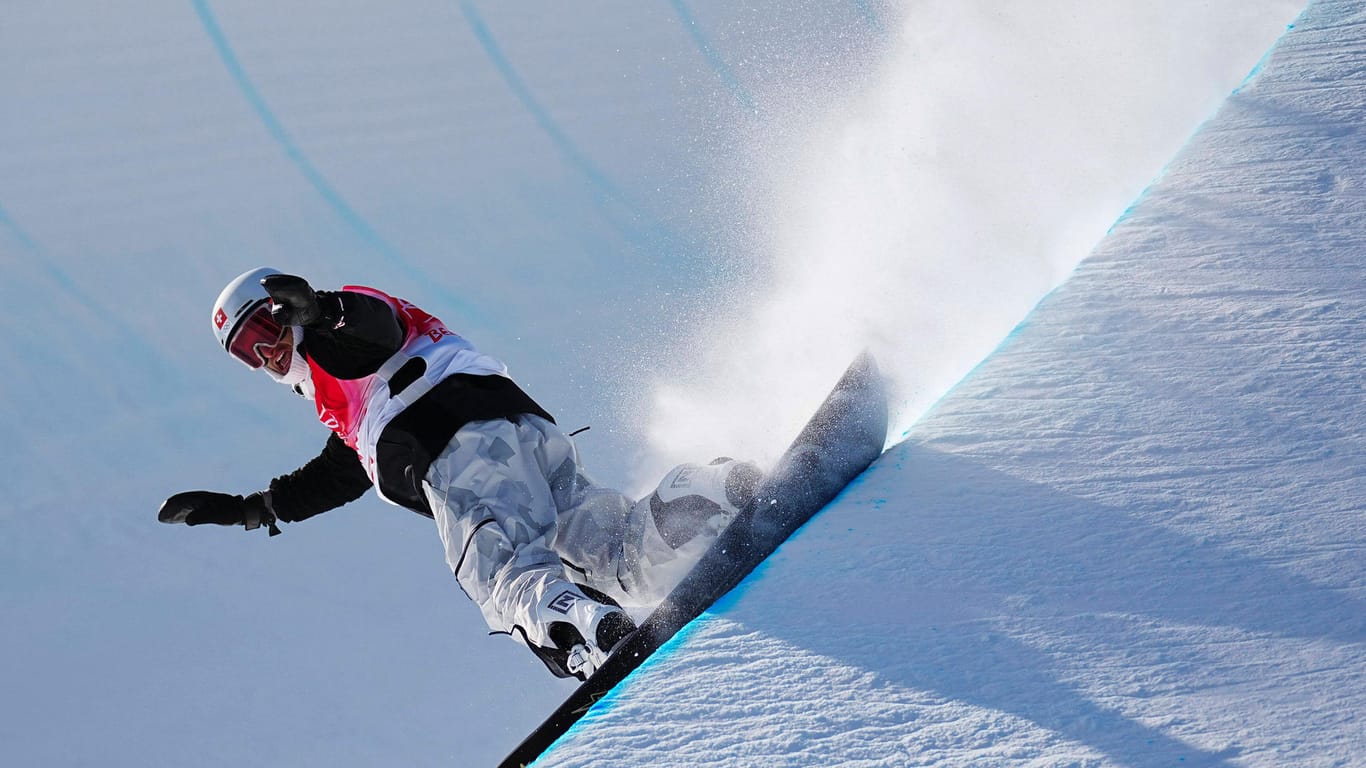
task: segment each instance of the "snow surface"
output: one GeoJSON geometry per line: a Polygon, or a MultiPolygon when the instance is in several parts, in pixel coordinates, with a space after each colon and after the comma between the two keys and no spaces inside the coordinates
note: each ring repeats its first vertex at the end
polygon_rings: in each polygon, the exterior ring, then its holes
{"type": "Polygon", "coordinates": [[[1366,345],[1366,132],[1366,15],[1357,3],[1319,2],[1309,8],[1255,77],[1228,101],[1065,284],[1046,298],[998,350],[924,417],[834,504],[771,558],[765,567],[599,705],[537,766],[616,765],[910,766],[915,765],[1366,765],[1366,399],[1361,361],[1366,345]]]}
{"type": "Polygon", "coordinates": [[[1206,762],[1331,764],[1360,752],[1360,481],[1357,269],[1360,21],[1351,5],[1316,4],[1264,70],[1192,144],[1079,273],[980,367],[941,401],[1085,255],[1301,10],[1294,0],[837,3],[784,0],[556,3],[135,0],[113,4],[9,3],[0,22],[0,338],[4,480],[0,527],[0,761],[7,765],[491,765],[566,695],[523,648],[493,637],[450,579],[428,521],[369,498],[274,537],[155,524],[160,499],[191,487],[247,493],[314,455],[325,437],[305,404],[212,348],[207,307],[228,278],[266,262],[326,285],[369,283],[416,301],[509,363],[516,377],[570,427],[594,425],[578,443],[599,480],[641,491],[672,462],[727,453],[770,458],[789,438],[855,350],[870,344],[899,383],[899,429],[911,438],[646,676],[672,669],[674,697],[655,709],[636,686],[567,743],[555,763],[881,763],[913,760],[1144,764],[1134,745],[1206,762]]]}

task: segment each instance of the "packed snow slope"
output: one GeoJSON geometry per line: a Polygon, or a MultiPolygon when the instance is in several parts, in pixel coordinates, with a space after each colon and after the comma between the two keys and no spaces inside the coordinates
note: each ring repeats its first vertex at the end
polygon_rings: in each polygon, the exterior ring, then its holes
{"type": "Polygon", "coordinates": [[[1366,265],[1366,15],[1357,2],[1315,2],[1247,85],[1232,96],[1068,281],[1039,305],[997,351],[930,411],[852,487],[737,590],[602,702],[539,765],[967,766],[1010,765],[1217,766],[1361,766],[1366,754],[1366,405],[1366,265]]]}
{"type": "MultiPolygon", "coordinates": [[[[493,638],[451,578],[429,521],[370,497],[266,539],[262,531],[159,526],[154,513],[167,494],[196,488],[247,493],[316,455],[326,436],[307,404],[214,349],[207,316],[215,294],[234,275],[264,263],[305,275],[321,287],[368,283],[418,303],[498,357],[567,429],[593,425],[577,442],[597,480],[640,492],[674,462],[726,454],[772,458],[856,351],[870,345],[898,384],[899,434],[977,364],[1075,266],[1302,10],[1302,0],[1144,1],[602,0],[502,3],[483,0],[129,0],[117,3],[6,2],[0,17],[0,428],[0,764],[21,766],[492,765],[569,690],[506,638],[493,638]]],[[[1237,702],[1276,699],[1247,729],[1278,739],[1280,718],[1312,710],[1353,636],[1324,604],[1352,577],[1352,534],[1302,522],[1351,500],[1353,401],[1330,398],[1333,354],[1359,336],[1321,337],[1353,304],[1269,287],[1256,259],[1354,258],[1349,232],[1324,228],[1335,207],[1355,201],[1356,122],[1329,123],[1315,98],[1340,105],[1357,48],[1350,14],[1326,4],[1292,40],[1320,40],[1269,70],[1300,102],[1240,95],[1232,104],[1283,133],[1234,131],[1223,152],[1188,154],[1179,216],[1160,226],[1136,214],[1115,231],[1151,233],[1150,252],[1128,235],[1073,282],[1122,293],[1139,266],[1161,275],[1084,315],[1070,286],[933,414],[855,493],[881,488],[831,535],[793,544],[832,550],[837,566],[813,558],[806,598],[781,578],[753,643],[722,643],[723,656],[786,643],[793,651],[768,657],[775,674],[809,665],[816,674],[792,688],[792,750],[774,761],[819,762],[811,722],[876,736],[873,712],[827,705],[846,691],[894,709],[877,760],[906,738],[963,754],[1001,734],[1099,752],[1150,732],[1166,750],[1211,712],[1172,692],[1234,680],[1237,702]],[[1311,645],[1292,693],[1242,682],[1244,643],[1251,652],[1311,645]],[[1229,276],[1190,303],[1177,259],[1212,238],[1266,237],[1192,273],[1229,276]],[[1172,414],[1191,402],[1180,382],[1226,361],[1229,368],[1189,386],[1212,401],[1184,415],[1205,432],[1187,446],[1172,414]],[[1254,175],[1303,229],[1294,235],[1252,212],[1254,175]],[[1250,335],[1275,325],[1286,359],[1253,367],[1250,335]],[[1215,660],[1201,667],[1183,642],[1202,632],[1215,660]],[[1173,292],[1166,306],[1138,301],[1160,285],[1173,292]],[[1099,606],[1079,618],[1062,607],[1089,598],[1099,606]],[[1293,407],[1279,405],[1291,383],[1307,392],[1293,407]],[[1341,124],[1324,155],[1310,141],[1341,124]],[[1248,152],[1275,152],[1277,173],[1248,152]],[[1241,160],[1229,171],[1189,163],[1241,160]],[[1138,572],[1123,581],[1097,563],[1138,572]],[[1143,353],[1170,338],[1158,361],[1143,353]]],[[[669,746],[695,738],[724,757],[723,740],[774,733],[769,689],[757,684],[743,720],[695,716],[696,732],[618,719],[611,747],[668,763],[697,754],[669,746]]],[[[715,694],[717,659],[692,654],[678,677],[715,694]]],[[[1327,715],[1296,726],[1334,747],[1327,715]]],[[[1347,266],[1325,277],[1340,295],[1356,285],[1347,266]]]]}

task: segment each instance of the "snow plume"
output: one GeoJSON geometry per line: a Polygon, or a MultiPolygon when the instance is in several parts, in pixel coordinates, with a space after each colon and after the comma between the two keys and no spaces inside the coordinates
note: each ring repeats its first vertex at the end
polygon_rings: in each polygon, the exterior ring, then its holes
{"type": "Polygon", "coordinates": [[[773,460],[859,348],[872,348],[895,383],[893,440],[993,349],[1050,289],[1059,284],[1285,29],[1298,7],[1282,0],[1110,4],[1075,0],[1022,3],[940,1],[908,3],[887,26],[883,61],[863,81],[833,88],[800,82],[761,96],[761,121],[742,130],[745,155],[717,188],[742,188],[741,214],[719,224],[755,265],[725,304],[742,308],[708,327],[652,390],[646,409],[651,453],[639,469],[649,476],[671,461],[723,453],[773,460]]]}

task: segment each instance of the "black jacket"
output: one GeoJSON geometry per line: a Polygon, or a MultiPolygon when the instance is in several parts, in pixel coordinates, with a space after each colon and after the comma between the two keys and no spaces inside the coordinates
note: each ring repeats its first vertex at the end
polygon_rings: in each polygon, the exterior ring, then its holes
{"type": "MultiPolygon", "coordinates": [[[[386,497],[426,516],[432,517],[421,483],[432,461],[442,452],[456,431],[469,422],[534,414],[553,421],[552,417],[508,377],[458,374],[446,378],[401,412],[382,430],[377,446],[378,482],[386,497]]],[[[358,293],[318,291],[323,317],[305,329],[301,352],[328,373],[340,379],[354,379],[374,374],[402,345],[406,330],[390,306],[380,299],[358,293]]],[[[289,522],[302,520],[359,498],[372,486],[357,453],[332,433],[320,454],[296,471],[270,481],[272,504],[278,519],[289,522]]],[[[421,359],[406,364],[390,380],[391,393],[398,393],[423,374],[421,359]]]]}

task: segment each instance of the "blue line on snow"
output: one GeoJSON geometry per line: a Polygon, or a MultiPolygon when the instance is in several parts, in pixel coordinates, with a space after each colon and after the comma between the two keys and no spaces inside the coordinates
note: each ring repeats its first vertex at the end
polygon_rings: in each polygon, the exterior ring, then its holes
{"type": "Polygon", "coordinates": [[[62,269],[51,257],[45,249],[11,218],[4,208],[0,205],[0,226],[14,234],[20,245],[34,257],[43,274],[62,291],[99,318],[101,323],[110,328],[132,354],[130,362],[137,362],[140,358],[140,364],[129,366],[134,369],[147,371],[164,381],[171,381],[173,386],[179,386],[181,378],[176,368],[154,347],[139,335],[114,312],[94,296],[82,289],[66,270],[62,269]]]}
{"type": "Polygon", "coordinates": [[[880,20],[876,11],[869,0],[854,0],[856,5],[868,26],[878,32],[884,32],[885,30],[880,20]]]}
{"type": "Polygon", "coordinates": [[[683,0],[669,0],[672,6],[682,22],[685,29],[703,56],[725,85],[747,111],[753,113],[758,111],[756,103],[752,97],[702,32],[683,0]]]}
{"type": "Polygon", "coordinates": [[[359,236],[383,255],[390,264],[407,273],[410,278],[439,294],[443,300],[460,308],[468,317],[482,319],[482,314],[466,301],[440,287],[440,283],[413,267],[358,214],[332,186],[307,157],[286,130],[247,75],[206,0],[191,0],[204,28],[225,67],[241,92],[273,138],[296,168],[342,220],[359,236]]]}
{"type": "Polygon", "coordinates": [[[83,292],[69,274],[54,263],[45,250],[20,227],[8,214],[3,207],[0,207],[0,225],[12,232],[21,246],[37,259],[45,274],[64,291],[74,297],[77,301],[108,322],[117,322],[116,316],[109,312],[91,296],[83,292]]]}
{"type": "Polygon", "coordinates": [[[666,248],[673,237],[665,228],[656,226],[654,232],[641,232],[619,221],[601,203],[610,202],[623,206],[630,215],[642,220],[647,216],[630,202],[629,197],[618,188],[580,149],[539,102],[503,52],[496,39],[471,0],[460,0],[460,8],[478,43],[509,89],[532,117],[567,163],[585,177],[591,186],[597,190],[598,203],[604,214],[630,242],[655,253],[666,248]]]}
{"type": "Polygon", "coordinates": [[[0,206],[0,227],[7,229],[11,232],[19,243],[27,250],[37,252],[40,250],[35,241],[8,215],[3,206],[0,206]]]}
{"type": "Polygon", "coordinates": [[[1140,205],[1146,201],[1150,193],[1166,176],[1171,165],[1184,156],[1186,149],[1204,130],[1207,124],[1214,119],[1232,97],[1239,95],[1257,79],[1284,37],[1295,30],[1296,23],[1287,24],[1285,31],[1275,40],[1245,77],[1215,109],[1213,113],[1200,122],[1188,137],[1176,154],[1172,156],[1159,172],[1109,227],[1106,233],[1107,237],[1120,225],[1126,223],[1140,205]]]}
{"type": "Polygon", "coordinates": [[[392,251],[391,247],[350,207],[308,159],[275,116],[245,72],[205,0],[191,0],[224,65],[241,91],[269,132],[299,171],[348,225],[369,242],[385,251],[392,251]]]}
{"type": "Polygon", "coordinates": [[[470,0],[461,0],[461,9],[476,39],[508,87],[533,117],[564,157],[606,195],[615,200],[624,200],[624,196],[607,177],[594,166],[558,125],[545,108],[541,106],[504,54],[484,21],[470,0]]]}
{"type": "MultiPolygon", "coordinates": [[[[1238,94],[1255,80],[1262,72],[1276,48],[1275,43],[1273,46],[1267,50],[1249,72],[1241,83],[1233,90],[1232,94],[1238,94]]],[[[1282,37],[1295,29],[1295,24],[1292,23],[1286,26],[1286,32],[1282,34],[1282,37]]]]}

